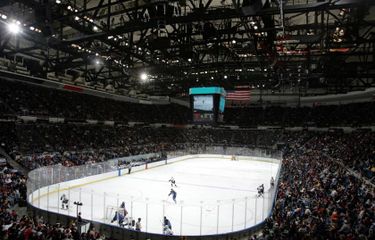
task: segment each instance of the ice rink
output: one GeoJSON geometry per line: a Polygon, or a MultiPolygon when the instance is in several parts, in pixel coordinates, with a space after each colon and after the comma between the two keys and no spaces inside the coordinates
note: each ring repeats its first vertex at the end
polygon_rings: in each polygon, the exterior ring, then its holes
{"type": "Polygon", "coordinates": [[[175,235],[204,235],[231,232],[247,228],[263,220],[269,212],[272,200],[268,192],[264,197],[256,198],[257,188],[260,184],[265,184],[265,191],[269,190],[271,175],[275,178],[280,164],[255,160],[246,160],[232,161],[228,159],[210,157],[190,159],[156,167],[136,172],[89,183],[77,184],[42,195],[34,193],[34,205],[49,211],[76,216],[76,206],[72,203],[79,200],[84,205],[79,209],[85,219],[114,224],[110,222],[114,215],[116,209],[124,200],[129,217],[135,219],[142,218],[142,231],[162,234],[162,220],[165,215],[170,221],[175,235]],[[177,187],[173,187],[177,193],[177,204],[168,195],[171,189],[171,185],[168,181],[171,177],[175,178],[177,187]],[[60,197],[64,193],[70,199],[69,210],[61,209],[60,197]]]}

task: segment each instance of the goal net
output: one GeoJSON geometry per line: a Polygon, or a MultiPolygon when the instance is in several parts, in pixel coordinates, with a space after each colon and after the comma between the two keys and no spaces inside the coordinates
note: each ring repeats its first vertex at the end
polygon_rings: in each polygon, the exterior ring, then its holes
{"type": "Polygon", "coordinates": [[[118,215],[116,214],[122,214],[120,215],[125,216],[128,214],[127,209],[114,206],[108,206],[106,207],[105,216],[105,222],[110,223],[113,221],[114,222],[118,222],[118,215]]]}
{"type": "Polygon", "coordinates": [[[234,155],[232,155],[231,158],[232,161],[236,161],[237,159],[238,158],[234,155]]]}

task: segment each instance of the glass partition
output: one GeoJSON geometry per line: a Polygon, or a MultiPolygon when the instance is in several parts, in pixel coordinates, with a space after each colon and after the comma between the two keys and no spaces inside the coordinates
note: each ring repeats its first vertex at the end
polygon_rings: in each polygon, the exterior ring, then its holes
{"type": "Polygon", "coordinates": [[[142,231],[160,234],[168,234],[164,230],[162,224],[163,216],[170,216],[173,220],[173,235],[208,235],[225,233],[243,230],[263,222],[271,212],[277,191],[277,182],[281,167],[281,153],[275,150],[265,149],[252,149],[241,147],[209,146],[200,145],[196,147],[189,145],[185,149],[162,153],[155,153],[110,160],[105,162],[71,167],[66,167],[59,165],[40,168],[30,172],[27,183],[28,197],[28,202],[35,207],[65,215],[76,216],[78,211],[82,213],[82,217],[86,219],[127,228],[134,229],[134,223],[138,218],[142,219],[142,231]],[[247,161],[256,161],[272,165],[272,176],[274,180],[274,185],[270,184],[264,189],[264,193],[261,197],[255,192],[249,190],[249,194],[237,197],[231,195],[202,201],[198,199],[187,201],[179,197],[176,203],[158,198],[152,198],[144,196],[144,192],[135,190],[127,190],[126,183],[117,188],[108,188],[103,191],[91,186],[109,180],[113,181],[120,176],[125,176],[128,170],[119,170],[119,160],[127,162],[137,161],[156,156],[167,156],[167,159],[163,159],[157,162],[151,162],[145,161],[144,165],[137,166],[131,171],[143,171],[151,168],[187,160],[182,157],[195,158],[206,156],[213,156],[221,159],[247,161]],[[62,195],[69,199],[68,208],[62,205],[62,195]],[[125,208],[119,206],[125,202],[125,208]],[[82,203],[82,206],[78,206],[74,203],[82,203]],[[119,214],[127,216],[117,218],[119,214]]]}

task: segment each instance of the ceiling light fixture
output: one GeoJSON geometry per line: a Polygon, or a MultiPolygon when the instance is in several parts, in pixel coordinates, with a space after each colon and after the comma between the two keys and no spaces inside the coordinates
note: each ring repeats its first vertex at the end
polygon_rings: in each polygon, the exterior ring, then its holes
{"type": "Polygon", "coordinates": [[[141,73],[140,78],[142,81],[146,81],[148,79],[148,75],[145,73],[141,73]]]}
{"type": "Polygon", "coordinates": [[[22,31],[20,25],[15,22],[10,22],[12,23],[9,23],[7,27],[9,32],[15,35],[19,34],[22,31]]]}

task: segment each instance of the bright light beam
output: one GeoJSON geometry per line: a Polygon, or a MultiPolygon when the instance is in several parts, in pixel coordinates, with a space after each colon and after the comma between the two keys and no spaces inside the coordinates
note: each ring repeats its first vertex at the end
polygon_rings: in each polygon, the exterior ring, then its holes
{"type": "Polygon", "coordinates": [[[140,78],[142,81],[146,81],[148,78],[148,77],[146,73],[142,73],[140,76],[140,78]]]}
{"type": "Polygon", "coordinates": [[[10,23],[9,23],[7,27],[9,32],[14,35],[15,35],[19,34],[22,30],[19,24],[15,23],[16,22],[12,22],[10,23]]]}

